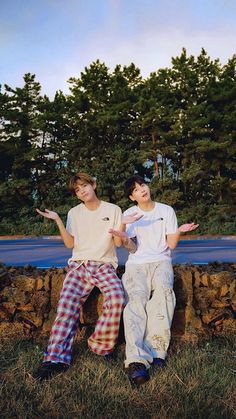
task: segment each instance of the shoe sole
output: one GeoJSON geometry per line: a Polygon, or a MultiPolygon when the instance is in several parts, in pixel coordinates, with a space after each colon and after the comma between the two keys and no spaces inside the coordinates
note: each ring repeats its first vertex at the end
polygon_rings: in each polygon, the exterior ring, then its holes
{"type": "Polygon", "coordinates": [[[69,368],[65,367],[59,371],[58,370],[46,371],[45,370],[45,374],[42,370],[42,373],[37,375],[37,374],[31,376],[38,382],[40,382],[49,380],[57,376],[66,372],[69,368]]]}
{"type": "Polygon", "coordinates": [[[140,376],[142,377],[129,378],[130,382],[133,387],[138,387],[144,384],[148,381],[149,381],[150,377],[148,376],[144,377],[140,376]]]}

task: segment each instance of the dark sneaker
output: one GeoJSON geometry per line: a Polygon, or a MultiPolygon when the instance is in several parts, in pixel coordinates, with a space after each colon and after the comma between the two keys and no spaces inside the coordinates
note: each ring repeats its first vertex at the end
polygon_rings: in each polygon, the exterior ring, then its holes
{"type": "Polygon", "coordinates": [[[64,363],[61,363],[45,362],[46,363],[42,363],[40,367],[33,373],[33,376],[36,380],[41,381],[50,379],[53,375],[55,375],[59,374],[68,370],[69,367],[70,366],[64,363]]]}
{"type": "Polygon", "coordinates": [[[135,362],[134,363],[130,363],[128,367],[128,376],[130,381],[132,385],[137,386],[141,385],[148,381],[150,377],[149,378],[149,373],[146,367],[143,363],[135,362]]]}
{"type": "Polygon", "coordinates": [[[103,355],[104,360],[109,363],[115,361],[116,359],[116,354],[113,352],[103,355]]]}
{"type": "Polygon", "coordinates": [[[164,368],[166,365],[166,363],[164,359],[158,358],[153,358],[153,360],[152,365],[159,368],[164,368]]]}

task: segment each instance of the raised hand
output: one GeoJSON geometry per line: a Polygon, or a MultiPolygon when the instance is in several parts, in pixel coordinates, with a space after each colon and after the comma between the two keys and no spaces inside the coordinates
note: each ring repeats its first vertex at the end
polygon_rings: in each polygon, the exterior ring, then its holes
{"type": "Polygon", "coordinates": [[[45,211],[44,212],[40,210],[37,207],[36,211],[39,215],[44,216],[46,218],[54,220],[58,220],[59,218],[58,214],[56,212],[48,210],[49,209],[45,209],[45,211]]]}
{"type": "Polygon", "coordinates": [[[185,224],[181,225],[178,229],[181,233],[189,232],[194,230],[198,228],[199,224],[191,223],[187,224],[185,224]]]}
{"type": "Polygon", "coordinates": [[[136,221],[137,221],[143,217],[143,214],[142,214],[138,211],[137,210],[128,215],[122,217],[122,223],[125,224],[131,224],[136,221]]]}
{"type": "Polygon", "coordinates": [[[128,236],[126,232],[117,230],[111,228],[108,232],[114,236],[119,237],[122,239],[128,238],[128,236]]]}
{"type": "Polygon", "coordinates": [[[135,243],[131,240],[129,238],[126,232],[118,230],[112,229],[113,228],[109,229],[109,233],[121,239],[122,243],[123,246],[131,253],[135,253],[135,252],[137,249],[137,247],[135,243]]]}

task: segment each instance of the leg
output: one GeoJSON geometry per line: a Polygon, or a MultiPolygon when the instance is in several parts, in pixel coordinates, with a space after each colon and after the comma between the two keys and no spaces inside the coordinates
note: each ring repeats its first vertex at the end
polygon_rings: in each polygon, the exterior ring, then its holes
{"type": "Polygon", "coordinates": [[[45,353],[43,362],[52,362],[68,364],[69,366],[71,359],[71,348],[78,325],[80,308],[83,303],[86,299],[94,286],[86,281],[86,274],[85,265],[80,265],[76,270],[76,265],[72,263],[71,268],[66,277],[63,285],[57,310],[57,315],[51,331],[47,352],[45,353]]]}
{"type": "Polygon", "coordinates": [[[149,352],[149,349],[145,344],[144,340],[147,322],[146,306],[150,297],[151,289],[151,280],[149,280],[148,269],[148,264],[144,265],[129,265],[126,267],[126,271],[123,277],[123,282],[126,293],[127,294],[128,302],[124,310],[124,323],[126,343],[126,357],[125,366],[127,367],[132,363],[143,363],[148,369],[149,365],[149,362],[152,362],[152,356],[149,352]]]}
{"type": "Polygon", "coordinates": [[[153,264],[152,281],[152,286],[153,294],[146,307],[148,319],[145,340],[146,344],[149,348],[153,358],[158,358],[165,359],[169,345],[171,336],[171,331],[170,331],[176,302],[173,287],[173,269],[171,263],[167,261],[164,261],[157,264],[153,264]]]}
{"type": "Polygon", "coordinates": [[[119,332],[120,320],[124,305],[124,293],[121,280],[117,276],[114,267],[110,264],[94,265],[94,267],[90,266],[93,262],[88,262],[87,267],[91,271],[92,275],[91,282],[99,288],[104,297],[103,307],[103,311],[96,324],[94,332],[88,340],[88,344],[91,350],[97,354],[101,355],[105,355],[112,352],[117,341],[119,332]]]}

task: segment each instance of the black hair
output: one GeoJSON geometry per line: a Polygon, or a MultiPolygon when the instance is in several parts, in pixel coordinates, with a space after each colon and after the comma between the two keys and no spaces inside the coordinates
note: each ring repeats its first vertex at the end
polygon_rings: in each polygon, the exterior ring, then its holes
{"type": "Polygon", "coordinates": [[[128,178],[124,184],[124,192],[126,197],[129,198],[135,188],[135,184],[137,183],[137,184],[141,185],[146,183],[142,177],[138,175],[133,175],[132,177],[128,178]]]}

